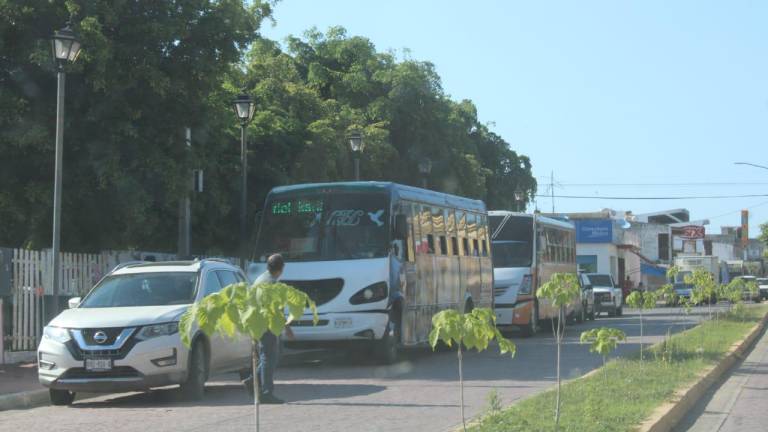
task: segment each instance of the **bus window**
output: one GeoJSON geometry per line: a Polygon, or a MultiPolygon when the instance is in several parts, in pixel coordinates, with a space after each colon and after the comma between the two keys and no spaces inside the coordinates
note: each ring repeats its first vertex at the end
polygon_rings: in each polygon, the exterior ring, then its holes
{"type": "Polygon", "coordinates": [[[448,255],[448,249],[447,251],[448,246],[446,236],[442,235],[439,237],[440,249],[440,255],[444,255],[442,256],[448,255]]]}
{"type": "Polygon", "coordinates": [[[489,249],[487,243],[488,235],[488,231],[487,216],[481,216],[478,218],[479,222],[479,236],[481,255],[487,258],[489,249]]]}
{"type": "Polygon", "coordinates": [[[451,239],[451,243],[452,255],[457,256],[459,256],[459,244],[458,240],[456,236],[452,236],[451,239]]]}
{"type": "Polygon", "coordinates": [[[478,247],[478,234],[477,215],[471,213],[467,213],[467,236],[469,239],[469,243],[472,248],[471,250],[467,251],[467,255],[474,256],[478,256],[479,252],[478,247]]]}
{"type": "Polygon", "coordinates": [[[439,207],[432,207],[432,231],[435,236],[444,236],[446,231],[445,229],[446,227],[444,217],[444,210],[439,207]]]}
{"type": "Polygon", "coordinates": [[[460,248],[457,255],[464,256],[468,254],[468,246],[466,230],[466,213],[458,209],[455,214],[457,236],[460,240],[459,242],[460,248]]]}
{"type": "Polygon", "coordinates": [[[423,205],[420,212],[421,234],[423,253],[434,253],[434,240],[432,237],[432,221],[430,207],[425,205],[423,205]]]}
{"type": "Polygon", "coordinates": [[[404,214],[405,216],[407,227],[407,238],[403,240],[405,241],[404,249],[405,257],[407,262],[413,262],[415,257],[414,252],[414,240],[413,229],[412,231],[414,225],[413,220],[413,212],[412,207],[410,203],[405,202],[401,204],[401,214],[404,214]]]}
{"type": "Polygon", "coordinates": [[[456,232],[455,213],[453,209],[445,209],[446,236],[446,237],[451,239],[448,245],[447,255],[458,255],[458,251],[457,244],[455,244],[456,232]]]}
{"type": "Polygon", "coordinates": [[[411,225],[413,234],[412,241],[412,245],[414,252],[414,260],[416,255],[422,253],[421,230],[420,220],[419,216],[420,206],[417,204],[412,203],[410,207],[411,207],[411,225]]]}

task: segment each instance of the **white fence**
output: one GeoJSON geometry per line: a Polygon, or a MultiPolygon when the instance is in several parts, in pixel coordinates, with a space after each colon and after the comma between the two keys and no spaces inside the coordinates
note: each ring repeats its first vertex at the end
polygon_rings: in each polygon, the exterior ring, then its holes
{"type": "MultiPolygon", "coordinates": [[[[14,249],[12,254],[11,285],[12,301],[10,338],[5,345],[6,350],[17,351],[28,351],[35,350],[42,335],[42,329],[51,312],[46,310],[45,296],[53,296],[53,263],[51,251],[36,251],[20,249],[14,249]]],[[[82,296],[109,271],[121,262],[145,259],[149,254],[159,260],[173,259],[175,255],[160,253],[108,251],[96,254],[60,253],[60,286],[59,295],[63,298],[82,296]]]]}

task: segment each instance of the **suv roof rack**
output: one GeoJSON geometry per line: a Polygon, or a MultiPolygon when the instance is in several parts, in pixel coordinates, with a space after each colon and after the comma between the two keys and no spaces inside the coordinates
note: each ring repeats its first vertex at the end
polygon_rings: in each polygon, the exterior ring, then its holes
{"type": "Polygon", "coordinates": [[[145,262],[143,261],[135,260],[137,261],[129,261],[117,264],[109,273],[113,272],[122,268],[142,264],[145,262]]]}
{"type": "Polygon", "coordinates": [[[175,261],[166,261],[150,262],[146,262],[142,261],[137,264],[131,265],[131,267],[147,267],[177,265],[191,265],[196,263],[198,261],[185,260],[187,261],[180,260],[175,261]]]}

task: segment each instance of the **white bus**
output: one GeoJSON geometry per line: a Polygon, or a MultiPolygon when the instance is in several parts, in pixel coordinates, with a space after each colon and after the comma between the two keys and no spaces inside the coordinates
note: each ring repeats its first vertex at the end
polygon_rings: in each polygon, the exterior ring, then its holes
{"type": "Polygon", "coordinates": [[[432,317],[438,311],[450,308],[461,310],[474,307],[492,307],[492,269],[486,208],[483,202],[417,188],[384,182],[348,182],[297,185],[274,188],[267,197],[254,255],[255,272],[264,271],[266,258],[273,253],[281,253],[287,262],[282,281],[307,293],[317,303],[320,321],[313,327],[309,314],[291,325],[295,338],[287,346],[331,346],[341,342],[373,342],[376,355],[384,362],[395,361],[399,347],[427,343],[432,317]]]}
{"type": "Polygon", "coordinates": [[[497,326],[503,329],[520,329],[525,336],[534,335],[539,329],[541,320],[556,318],[558,311],[545,301],[539,301],[536,297],[537,289],[549,280],[553,273],[577,273],[576,258],[575,229],[573,224],[542,216],[504,211],[490,211],[489,215],[494,272],[494,296],[497,326]]]}

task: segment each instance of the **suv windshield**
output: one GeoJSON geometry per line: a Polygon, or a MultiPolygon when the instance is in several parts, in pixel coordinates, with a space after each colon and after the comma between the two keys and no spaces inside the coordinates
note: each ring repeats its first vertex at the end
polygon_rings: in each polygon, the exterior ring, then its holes
{"type": "Polygon", "coordinates": [[[268,202],[255,253],[255,258],[263,263],[271,253],[280,253],[287,259],[293,261],[319,261],[372,258],[385,256],[387,252],[389,217],[388,197],[383,194],[359,193],[320,193],[316,194],[288,197],[280,196],[274,197],[268,202]]]}
{"type": "Polygon", "coordinates": [[[197,277],[197,273],[191,272],[154,272],[150,273],[113,275],[106,278],[90,292],[78,308],[94,308],[119,307],[175,305],[190,304],[194,302],[197,277]]]}
{"type": "Polygon", "coordinates": [[[594,287],[613,287],[612,279],[609,275],[599,274],[597,275],[587,275],[591,285],[594,287]]]}

